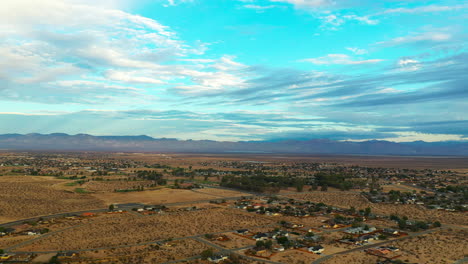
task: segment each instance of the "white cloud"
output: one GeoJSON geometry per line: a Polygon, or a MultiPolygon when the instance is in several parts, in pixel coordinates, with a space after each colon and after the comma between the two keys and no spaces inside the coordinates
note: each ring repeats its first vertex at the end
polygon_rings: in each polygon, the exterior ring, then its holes
{"type": "MultiPolygon", "coordinates": [[[[231,56],[223,56],[218,59],[208,59],[201,57],[206,52],[208,44],[197,41],[190,45],[179,39],[176,33],[169,28],[152,19],[127,13],[104,5],[87,5],[92,1],[58,0],[48,0],[33,2],[25,0],[7,0],[0,8],[0,34],[3,38],[0,47],[1,58],[0,63],[0,77],[7,82],[1,89],[7,90],[3,99],[10,99],[32,101],[53,97],[55,101],[95,102],[104,98],[105,91],[114,96],[126,96],[130,91],[143,98],[151,98],[145,92],[167,89],[167,85],[192,93],[244,87],[245,74],[241,72],[246,66],[238,62],[231,56]],[[129,88],[139,86],[151,89],[135,91],[129,88]],[[26,84],[32,84],[26,89],[22,88],[26,84]],[[75,97],[69,95],[72,90],[75,97]],[[59,88],[65,91],[58,92],[59,88]]],[[[114,5],[118,1],[111,1],[114,5]]]]}
{"type": "Polygon", "coordinates": [[[378,59],[358,60],[354,60],[349,56],[345,54],[329,54],[327,55],[322,57],[305,59],[301,61],[304,61],[309,62],[318,65],[355,65],[364,64],[377,63],[383,61],[382,59],[378,59]]]}
{"type": "Polygon", "coordinates": [[[272,2],[279,2],[291,4],[299,8],[316,8],[321,7],[330,6],[334,4],[334,2],[330,0],[269,0],[272,2]]]}
{"type": "Polygon", "coordinates": [[[395,46],[405,44],[428,42],[444,42],[448,41],[452,39],[452,35],[450,33],[440,32],[425,32],[423,33],[410,35],[402,37],[398,37],[390,40],[388,41],[380,42],[377,44],[388,46],[395,46]]]}
{"type": "Polygon", "coordinates": [[[338,30],[339,27],[347,22],[352,21],[357,21],[360,23],[368,25],[375,25],[379,23],[379,21],[374,19],[372,19],[367,16],[360,16],[352,14],[353,15],[344,15],[328,13],[328,11],[325,15],[317,17],[321,20],[322,24],[321,28],[332,30],[338,30]]]}
{"type": "Polygon", "coordinates": [[[379,21],[378,20],[369,18],[369,16],[365,16],[351,15],[345,15],[344,18],[348,20],[353,20],[358,21],[365,24],[370,25],[375,25],[379,23],[379,21]]]}
{"type": "Polygon", "coordinates": [[[277,6],[273,5],[261,5],[247,4],[249,5],[245,5],[242,7],[250,9],[254,9],[258,11],[263,11],[268,9],[277,8],[277,6]]]}
{"type": "Polygon", "coordinates": [[[368,53],[367,50],[363,49],[361,49],[354,47],[347,47],[346,49],[352,52],[357,55],[363,55],[368,53]]]}
{"type": "Polygon", "coordinates": [[[418,60],[410,59],[400,59],[397,63],[397,65],[401,68],[398,70],[403,71],[416,71],[420,69],[421,69],[422,65],[418,60]]]}
{"type": "Polygon", "coordinates": [[[411,8],[398,8],[388,9],[383,12],[383,13],[387,14],[396,13],[406,13],[410,14],[421,13],[436,12],[453,11],[468,8],[468,4],[465,4],[461,5],[447,6],[433,5],[423,6],[411,8]]]}

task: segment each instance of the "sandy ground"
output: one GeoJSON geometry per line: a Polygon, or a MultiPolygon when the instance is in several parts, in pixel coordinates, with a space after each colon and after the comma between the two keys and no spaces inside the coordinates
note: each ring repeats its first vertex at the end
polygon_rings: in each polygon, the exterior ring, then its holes
{"type": "Polygon", "coordinates": [[[402,260],[408,260],[413,263],[426,264],[441,264],[452,263],[465,257],[468,253],[468,243],[466,239],[468,236],[468,231],[464,230],[452,230],[454,231],[441,230],[441,231],[426,235],[396,242],[391,245],[393,245],[400,248],[405,254],[402,258],[402,260]]]}
{"type": "Polygon", "coordinates": [[[97,259],[100,263],[108,261],[112,263],[159,263],[187,258],[198,255],[204,250],[210,248],[203,243],[190,239],[175,241],[158,246],[159,245],[139,246],[120,249],[103,250],[80,253],[80,260],[73,261],[72,263],[96,263],[97,259]]]}
{"type": "Polygon", "coordinates": [[[221,235],[225,235],[230,239],[229,241],[225,241],[209,240],[213,243],[229,249],[239,248],[247,246],[255,245],[255,241],[251,239],[245,238],[235,234],[228,232],[229,233],[224,233],[221,235]]]}
{"type": "Polygon", "coordinates": [[[136,216],[132,214],[110,215],[103,217],[96,217],[93,222],[46,237],[18,250],[24,251],[63,250],[71,250],[75,249],[109,247],[120,245],[131,245],[144,242],[151,241],[224,231],[233,230],[268,224],[273,222],[257,216],[237,210],[220,208],[215,209],[186,212],[178,212],[164,215],[142,216],[136,216]]]}
{"type": "MultiPolygon", "coordinates": [[[[94,197],[101,200],[106,204],[119,203],[133,203],[156,204],[173,203],[184,202],[188,202],[202,200],[207,200],[216,199],[216,197],[210,194],[196,192],[189,190],[175,189],[171,189],[166,188],[162,189],[137,192],[117,193],[101,193],[93,194],[94,197]]],[[[208,193],[211,191],[206,191],[208,193]]]]}
{"type": "Polygon", "coordinates": [[[251,195],[246,193],[238,191],[228,190],[212,188],[204,188],[202,189],[195,189],[196,192],[203,193],[214,196],[219,196],[220,198],[225,197],[238,197],[251,195]]]}
{"type": "Polygon", "coordinates": [[[0,249],[2,248],[6,248],[20,243],[31,239],[35,237],[34,236],[30,236],[24,235],[26,236],[12,236],[0,237],[0,249]]]}
{"type": "Polygon", "coordinates": [[[277,253],[273,256],[272,256],[270,260],[285,263],[298,264],[309,263],[314,260],[318,259],[321,256],[316,254],[297,250],[285,250],[287,251],[277,253]]]}
{"type": "Polygon", "coordinates": [[[89,191],[96,192],[114,192],[115,190],[130,189],[136,188],[141,186],[145,187],[150,185],[153,183],[150,181],[89,181],[78,187],[84,188],[89,191]]]}
{"type": "Polygon", "coordinates": [[[0,179],[0,220],[4,220],[20,219],[63,212],[67,212],[99,208],[106,206],[99,200],[88,195],[84,195],[57,189],[53,186],[64,181],[49,177],[27,176],[2,176],[0,179]]]}
{"type": "Polygon", "coordinates": [[[342,255],[338,255],[334,256],[330,259],[327,260],[321,263],[329,264],[333,264],[354,263],[360,263],[364,264],[371,263],[376,263],[379,259],[378,257],[366,254],[365,252],[360,251],[358,252],[354,252],[342,255]]]}

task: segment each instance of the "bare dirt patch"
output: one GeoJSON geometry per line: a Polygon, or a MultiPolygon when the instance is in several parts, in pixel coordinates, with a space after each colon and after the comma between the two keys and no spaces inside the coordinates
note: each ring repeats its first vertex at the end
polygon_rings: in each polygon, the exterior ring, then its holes
{"type": "Polygon", "coordinates": [[[101,250],[81,253],[80,256],[81,260],[74,261],[71,263],[87,263],[89,262],[94,263],[98,260],[100,262],[106,262],[106,260],[113,263],[160,263],[183,259],[198,255],[203,251],[209,248],[207,245],[192,239],[186,239],[166,243],[159,245],[156,244],[144,246],[139,246],[106,250],[101,250]]]}
{"type": "Polygon", "coordinates": [[[204,200],[209,200],[215,198],[211,195],[195,192],[191,191],[191,190],[173,189],[164,188],[164,189],[134,192],[118,193],[101,193],[93,194],[93,196],[103,201],[107,204],[120,203],[133,203],[156,204],[175,203],[184,202],[188,202],[204,200]]]}
{"type": "Polygon", "coordinates": [[[131,214],[111,215],[114,217],[95,218],[95,221],[88,224],[46,237],[18,250],[25,251],[68,250],[90,248],[112,247],[119,245],[131,245],[144,242],[173,238],[191,236],[201,234],[234,230],[240,228],[248,228],[272,223],[271,221],[243,212],[231,209],[219,208],[215,209],[185,212],[177,212],[164,215],[158,215],[142,217],[135,216],[131,214]]]}
{"type": "Polygon", "coordinates": [[[358,252],[354,252],[346,254],[341,254],[333,256],[332,258],[327,260],[321,263],[332,264],[355,263],[376,263],[379,259],[378,257],[366,254],[365,252],[359,251],[358,252]]]}
{"type": "Polygon", "coordinates": [[[103,208],[105,205],[100,201],[91,196],[84,194],[79,194],[55,189],[54,185],[62,181],[51,179],[50,177],[8,176],[2,176],[0,179],[0,214],[3,219],[20,219],[63,212],[68,212],[92,209],[103,208]]]}
{"type": "Polygon", "coordinates": [[[464,230],[455,230],[451,231],[445,230],[441,230],[441,231],[396,242],[392,244],[400,249],[406,254],[401,258],[404,260],[408,260],[413,263],[428,264],[439,264],[452,263],[465,257],[468,252],[467,250],[468,246],[466,239],[468,236],[468,231],[464,230]]]}
{"type": "Polygon", "coordinates": [[[91,181],[87,182],[80,186],[81,187],[93,192],[114,192],[115,190],[119,190],[134,189],[140,187],[145,187],[150,185],[153,183],[150,181],[127,181],[123,180],[121,181],[117,181],[113,180],[115,181],[91,181]]]}

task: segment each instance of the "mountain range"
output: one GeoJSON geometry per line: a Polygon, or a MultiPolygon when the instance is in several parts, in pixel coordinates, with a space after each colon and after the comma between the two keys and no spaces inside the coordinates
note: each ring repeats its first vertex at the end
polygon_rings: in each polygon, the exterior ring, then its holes
{"type": "Polygon", "coordinates": [[[421,141],[398,143],[394,142],[373,140],[360,142],[344,141],[336,141],[325,139],[303,140],[263,141],[243,141],[235,142],[204,140],[181,140],[170,138],[155,138],[143,135],[137,136],[96,136],[85,134],[70,135],[62,133],[44,134],[6,134],[0,135],[0,149],[5,150],[40,151],[104,151],[135,152],[161,152],[184,153],[273,153],[296,154],[348,154],[371,155],[410,155],[419,156],[423,155],[436,156],[468,156],[468,142],[425,142],[421,141]]]}

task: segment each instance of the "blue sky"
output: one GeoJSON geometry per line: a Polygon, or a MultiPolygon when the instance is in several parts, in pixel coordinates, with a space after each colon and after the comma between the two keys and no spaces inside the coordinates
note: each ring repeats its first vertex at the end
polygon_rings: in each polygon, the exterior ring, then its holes
{"type": "Polygon", "coordinates": [[[334,140],[447,141],[468,139],[468,68],[467,39],[468,1],[364,0],[132,0],[5,0],[0,7],[0,133],[85,133],[97,135],[145,135],[183,139],[242,140],[266,140],[327,138],[334,140]]]}

